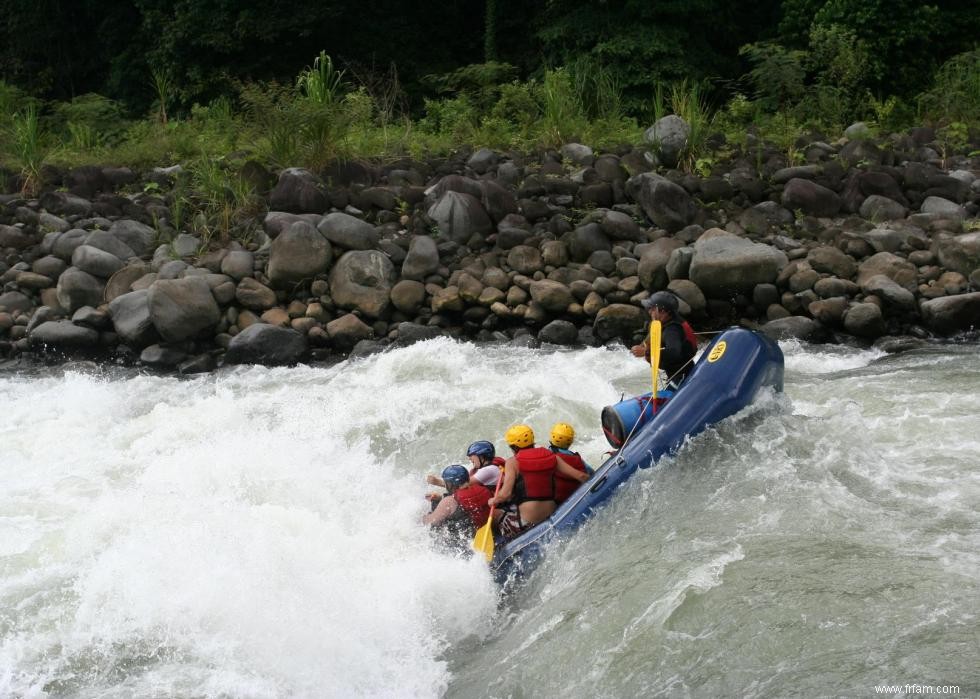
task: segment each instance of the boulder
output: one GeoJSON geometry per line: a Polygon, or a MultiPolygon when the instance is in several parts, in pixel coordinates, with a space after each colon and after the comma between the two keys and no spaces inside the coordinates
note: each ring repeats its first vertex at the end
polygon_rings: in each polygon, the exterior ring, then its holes
{"type": "Polygon", "coordinates": [[[980,326],[980,292],[974,292],[960,295],[941,297],[925,301],[920,304],[920,309],[923,319],[927,326],[939,333],[947,334],[959,331],[974,329],[980,326]]]}
{"type": "Polygon", "coordinates": [[[371,318],[378,318],[386,311],[390,302],[390,292],[396,277],[394,267],[389,258],[378,250],[347,252],[338,259],[330,273],[329,281],[331,297],[338,307],[350,310],[358,310],[364,315],[371,318]]]}
{"type": "Polygon", "coordinates": [[[134,220],[123,219],[114,222],[108,230],[108,234],[122,242],[137,256],[143,257],[152,249],[157,235],[155,230],[149,226],[134,220]]]}
{"type": "Polygon", "coordinates": [[[232,338],[224,358],[225,364],[245,364],[286,365],[295,364],[307,350],[307,341],[305,336],[291,329],[264,324],[256,323],[243,330],[232,338]]]}
{"type": "Polygon", "coordinates": [[[330,242],[348,250],[367,250],[374,249],[378,244],[380,237],[374,226],[360,219],[345,213],[333,212],[324,217],[316,228],[330,242]]]}
{"type": "Polygon", "coordinates": [[[294,223],[272,241],[267,273],[271,285],[277,287],[292,287],[302,282],[311,281],[316,275],[326,272],[333,257],[331,244],[320,231],[304,221],[294,223]]]}
{"type": "Polygon", "coordinates": [[[660,118],[649,128],[644,133],[644,140],[653,146],[661,163],[669,167],[676,167],[679,158],[687,145],[691,130],[690,126],[681,117],[672,114],[660,118]]]}
{"type": "Polygon", "coordinates": [[[213,296],[209,285],[206,280],[200,277],[187,277],[182,279],[166,280],[158,280],[151,285],[148,292],[148,302],[152,323],[164,341],[175,342],[195,337],[203,331],[213,328],[220,320],[221,312],[213,296]]]}
{"type": "Polygon", "coordinates": [[[611,240],[626,240],[636,242],[646,242],[646,237],[637,223],[628,215],[619,211],[609,210],[604,212],[599,222],[600,227],[603,233],[611,240]]]}
{"type": "Polygon", "coordinates": [[[819,342],[823,337],[825,333],[823,326],[816,320],[803,316],[790,316],[765,323],[761,328],[762,332],[772,339],[777,340],[795,339],[808,342],[819,342]]]}
{"type": "Polygon", "coordinates": [[[67,269],[67,264],[59,258],[52,255],[47,255],[34,261],[31,266],[31,270],[36,273],[55,279],[67,269]]]}
{"type": "Polygon", "coordinates": [[[672,281],[668,284],[667,289],[674,293],[679,299],[689,307],[691,314],[698,315],[704,312],[707,305],[706,299],[703,293],[697,285],[686,279],[677,279],[672,281]]]}
{"type": "Polygon", "coordinates": [[[670,232],[676,232],[693,222],[697,210],[695,204],[686,190],[662,176],[651,173],[643,173],[629,179],[626,184],[626,191],[633,200],[638,203],[651,221],[670,232]]]}
{"type": "Polygon", "coordinates": [[[84,326],[76,325],[69,320],[46,321],[35,327],[29,334],[29,344],[35,348],[76,349],[95,347],[100,339],[98,331],[84,326]]]}
{"type": "Polygon", "coordinates": [[[316,227],[321,222],[322,218],[319,214],[297,214],[280,211],[269,211],[265,216],[263,220],[263,230],[269,238],[275,238],[297,221],[305,221],[316,227]]]}
{"type": "Polygon", "coordinates": [[[349,351],[361,340],[369,339],[373,334],[372,329],[353,313],[349,313],[327,323],[325,329],[333,347],[343,352],[349,351]]]}
{"type": "Polygon", "coordinates": [[[956,203],[947,199],[937,196],[927,196],[919,209],[923,213],[934,214],[943,218],[959,221],[966,219],[966,212],[963,207],[956,203]]]}
{"type": "Polygon", "coordinates": [[[467,161],[466,165],[478,174],[483,174],[491,170],[497,165],[499,158],[497,154],[492,150],[487,148],[480,148],[471,155],[467,161]]]}
{"type": "Polygon", "coordinates": [[[241,280],[236,289],[235,297],[239,304],[250,310],[257,311],[263,311],[272,307],[276,304],[277,298],[274,291],[253,278],[249,277],[241,280]]]}
{"type": "Polygon", "coordinates": [[[29,297],[18,291],[7,291],[0,294],[0,308],[4,309],[8,312],[13,312],[15,311],[26,312],[35,306],[29,297]]]}
{"type": "Polygon", "coordinates": [[[604,307],[596,313],[593,329],[595,335],[601,342],[617,338],[627,343],[631,342],[633,336],[643,330],[648,320],[648,314],[635,305],[614,303],[604,307]]]}
{"type": "Polygon", "coordinates": [[[428,236],[418,235],[413,237],[410,243],[408,252],[402,265],[401,276],[405,279],[421,281],[438,270],[439,266],[439,252],[435,240],[428,236]]]}
{"type": "Polygon", "coordinates": [[[790,225],[794,222],[794,214],[774,201],[765,201],[755,205],[743,212],[739,218],[739,223],[746,232],[759,236],[768,235],[790,225]]]}
{"type": "Polygon", "coordinates": [[[685,247],[682,242],[674,238],[661,238],[646,247],[639,260],[637,275],[644,288],[651,291],[663,289],[668,282],[667,266],[675,250],[685,247]]]}
{"type": "Polygon", "coordinates": [[[42,208],[51,213],[61,216],[88,216],[92,210],[92,203],[78,195],[62,191],[50,191],[41,196],[39,203],[42,208]]]}
{"type": "Polygon", "coordinates": [[[0,249],[5,248],[12,248],[20,250],[30,246],[33,241],[32,237],[26,233],[20,228],[13,226],[0,224],[0,249]]]}
{"type": "Polygon", "coordinates": [[[220,268],[221,273],[230,277],[236,281],[240,281],[245,278],[253,276],[254,270],[254,257],[251,251],[244,250],[230,250],[221,261],[220,268]]]}
{"type": "Polygon", "coordinates": [[[51,250],[52,254],[66,261],[70,260],[75,250],[83,244],[88,235],[87,232],[81,229],[71,229],[53,238],[51,242],[51,250]]]}
{"type": "Polygon", "coordinates": [[[269,206],[271,210],[298,214],[311,213],[321,214],[330,207],[330,202],[323,184],[312,172],[301,168],[288,168],[281,173],[277,183],[270,194],[269,206]]]}
{"type": "Polygon", "coordinates": [[[881,252],[873,255],[862,262],[858,269],[856,281],[858,285],[863,287],[867,280],[876,275],[882,274],[891,279],[907,290],[914,292],[917,288],[917,272],[916,267],[906,260],[891,253],[881,252]]]}
{"type": "Polygon", "coordinates": [[[84,244],[104,251],[124,261],[136,256],[135,251],[124,242],[107,230],[95,230],[88,234],[84,241],[84,244]]]}
{"type": "Polygon", "coordinates": [[[781,204],[790,211],[800,210],[807,214],[822,217],[832,217],[840,211],[842,202],[840,196],[832,190],[810,180],[799,178],[793,178],[786,183],[781,196],[781,204]]]}
{"type": "Polygon", "coordinates": [[[475,234],[486,234],[492,230],[493,225],[487,213],[478,199],[472,195],[453,191],[446,191],[428,210],[427,214],[435,223],[443,234],[453,242],[464,244],[475,234]]]}
{"type": "Polygon", "coordinates": [[[915,298],[912,292],[904,288],[885,275],[879,274],[865,279],[860,288],[867,294],[873,294],[883,300],[887,305],[907,310],[915,307],[915,298]]]}
{"type": "Polygon", "coordinates": [[[394,285],[390,293],[390,297],[392,304],[399,311],[407,315],[414,316],[422,306],[425,298],[425,287],[423,283],[419,281],[407,279],[403,279],[394,285]]]}
{"type": "Polygon", "coordinates": [[[933,251],[941,266],[951,271],[955,271],[967,276],[980,267],[980,230],[953,236],[945,234],[939,234],[934,238],[933,251]]]}
{"type": "Polygon", "coordinates": [[[885,334],[886,328],[881,310],[877,304],[871,303],[856,303],[848,308],[844,316],[844,328],[850,333],[857,336],[873,339],[885,334]]]}
{"type": "Polygon", "coordinates": [[[520,245],[513,248],[508,252],[507,259],[507,264],[514,270],[522,274],[530,275],[537,271],[541,270],[543,266],[543,260],[539,249],[531,246],[520,245]]]}
{"type": "Polygon", "coordinates": [[[755,285],[774,282],[782,269],[789,262],[785,253],[771,246],[728,235],[703,237],[694,244],[694,252],[688,276],[708,297],[723,298],[739,293],[751,293],[755,285]]]}
{"type": "Polygon", "coordinates": [[[542,342],[558,345],[567,346],[576,344],[578,339],[578,330],[573,323],[565,320],[553,320],[545,325],[539,332],[538,339],[542,342]]]}
{"type": "Polygon", "coordinates": [[[596,223],[589,223],[573,230],[566,234],[562,239],[568,247],[571,259],[576,262],[586,262],[593,253],[599,250],[606,251],[611,251],[611,243],[600,225],[596,223]]]}
{"type": "Polygon", "coordinates": [[[114,255],[97,248],[87,245],[82,245],[74,250],[71,261],[73,266],[100,278],[107,279],[124,266],[124,262],[114,255]]]}
{"type": "Polygon", "coordinates": [[[529,289],[532,300],[538,303],[549,313],[558,314],[564,313],[575,300],[570,289],[565,285],[556,281],[548,280],[532,281],[529,289]]]}
{"type": "Polygon", "coordinates": [[[578,143],[566,143],[561,147],[560,152],[562,157],[580,166],[591,166],[595,159],[594,153],[591,147],[578,143]]]}
{"type": "Polygon", "coordinates": [[[849,279],[853,277],[858,267],[855,260],[834,246],[821,246],[812,249],[807,255],[806,260],[815,271],[831,274],[842,279],[849,279]]]}
{"type": "Polygon", "coordinates": [[[403,322],[398,324],[397,329],[397,337],[395,341],[398,346],[407,346],[418,342],[436,338],[442,334],[440,329],[436,326],[423,325],[410,322],[403,322]]]}
{"type": "Polygon", "coordinates": [[[874,221],[884,221],[902,219],[907,215],[908,211],[905,206],[896,201],[880,195],[871,195],[864,200],[860,207],[859,212],[862,217],[874,221]]]}
{"type": "Polygon", "coordinates": [[[75,267],[70,267],[58,278],[57,297],[59,305],[70,313],[84,306],[90,306],[97,307],[102,303],[105,286],[103,281],[89,273],[75,267]]]}

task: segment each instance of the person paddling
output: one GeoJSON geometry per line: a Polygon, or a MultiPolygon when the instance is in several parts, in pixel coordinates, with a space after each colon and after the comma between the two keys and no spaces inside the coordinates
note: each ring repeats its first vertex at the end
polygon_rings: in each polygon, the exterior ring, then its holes
{"type": "MultiPolygon", "coordinates": [[[[575,430],[569,423],[560,422],[553,425],[550,435],[550,450],[557,455],[570,466],[576,470],[591,476],[594,471],[585,461],[580,454],[570,449],[575,437],[575,430]]],[[[561,473],[556,473],[555,480],[556,502],[560,505],[576,490],[580,484],[578,480],[570,478],[561,473]]]]}
{"type": "Polygon", "coordinates": [[[467,469],[461,465],[455,464],[449,466],[442,471],[441,478],[449,494],[439,500],[430,513],[422,516],[422,524],[434,527],[445,527],[448,533],[462,539],[470,540],[478,528],[486,523],[490,513],[490,507],[488,503],[493,493],[483,485],[478,483],[471,483],[467,469]]]}
{"type": "MultiPolygon", "coordinates": [[[[672,293],[665,291],[658,291],[642,302],[643,307],[648,311],[651,321],[659,321],[662,325],[660,367],[666,372],[669,381],[668,388],[676,390],[692,368],[692,361],[697,351],[697,341],[693,330],[687,321],[680,317],[678,298],[672,293]]],[[[630,349],[634,356],[643,358],[650,362],[650,352],[649,343],[647,339],[642,343],[634,346],[630,349]]]]}
{"type": "Polygon", "coordinates": [[[508,428],[505,438],[514,455],[505,461],[503,479],[499,492],[490,500],[490,504],[496,506],[509,502],[506,510],[494,512],[494,516],[499,534],[506,538],[513,538],[549,517],[557,507],[555,496],[555,472],[581,483],[588,479],[588,475],[573,468],[549,449],[535,446],[534,431],[528,425],[520,424],[508,428]]]}
{"type": "MultiPolygon", "coordinates": [[[[480,483],[492,490],[495,488],[500,475],[500,468],[504,463],[504,459],[496,456],[493,444],[486,440],[479,440],[469,445],[466,454],[472,465],[469,471],[470,479],[480,483]]],[[[429,474],[425,479],[428,484],[440,487],[446,487],[443,479],[437,476],[429,474]]]]}

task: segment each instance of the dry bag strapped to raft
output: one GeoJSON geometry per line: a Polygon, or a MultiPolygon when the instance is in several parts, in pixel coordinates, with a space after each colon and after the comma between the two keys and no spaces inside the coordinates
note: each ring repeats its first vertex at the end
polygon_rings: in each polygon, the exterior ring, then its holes
{"type": "Polygon", "coordinates": [[[614,405],[603,407],[601,414],[601,423],[604,435],[611,446],[616,449],[620,448],[631,433],[648,422],[661,407],[673,396],[673,391],[658,391],[656,401],[650,402],[651,393],[625,399],[614,405]]]}

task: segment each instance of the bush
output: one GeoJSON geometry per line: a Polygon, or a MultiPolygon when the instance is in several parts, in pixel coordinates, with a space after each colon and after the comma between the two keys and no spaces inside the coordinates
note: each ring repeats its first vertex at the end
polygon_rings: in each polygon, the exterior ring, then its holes
{"type": "Polygon", "coordinates": [[[936,122],[962,122],[972,125],[980,124],[980,48],[971,51],[960,54],[947,61],[937,72],[933,80],[932,87],[921,95],[918,100],[920,117],[936,122]]]}

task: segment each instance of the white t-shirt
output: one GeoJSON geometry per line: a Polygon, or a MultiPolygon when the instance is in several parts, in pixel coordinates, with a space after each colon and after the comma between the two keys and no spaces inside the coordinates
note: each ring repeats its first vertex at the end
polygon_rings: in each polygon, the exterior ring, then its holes
{"type": "Polygon", "coordinates": [[[480,468],[471,476],[471,480],[474,480],[489,488],[495,487],[500,475],[500,468],[495,465],[488,465],[480,468]]]}

